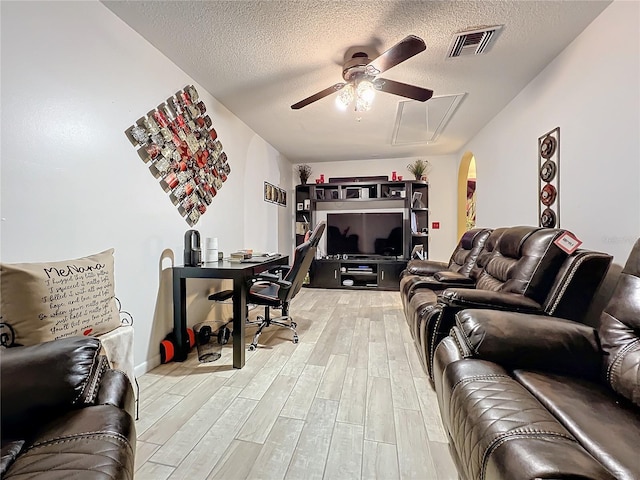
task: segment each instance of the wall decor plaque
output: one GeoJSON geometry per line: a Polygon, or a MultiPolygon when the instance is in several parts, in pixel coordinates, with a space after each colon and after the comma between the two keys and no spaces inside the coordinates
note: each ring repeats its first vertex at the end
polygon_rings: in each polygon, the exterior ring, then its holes
{"type": "Polygon", "coordinates": [[[195,225],[204,213],[226,181],[231,170],[211,118],[206,113],[206,107],[194,86],[190,85],[178,92],[139,120],[125,132],[130,141],[138,150],[139,157],[149,165],[149,170],[158,181],[180,213],[190,226],[195,225]]]}
{"type": "Polygon", "coordinates": [[[560,176],[560,157],[559,153],[560,141],[560,126],[556,128],[538,138],[538,210],[539,226],[550,228],[560,228],[560,194],[559,190],[560,176]]]}

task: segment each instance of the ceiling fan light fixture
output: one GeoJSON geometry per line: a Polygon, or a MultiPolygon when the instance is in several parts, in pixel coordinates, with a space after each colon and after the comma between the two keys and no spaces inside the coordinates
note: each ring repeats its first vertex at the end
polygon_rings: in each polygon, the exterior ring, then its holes
{"type": "Polygon", "coordinates": [[[364,99],[359,97],[356,98],[355,107],[355,111],[358,112],[363,112],[368,111],[370,110],[372,106],[372,102],[368,102],[364,99]]]}
{"type": "Polygon", "coordinates": [[[373,83],[368,80],[364,79],[359,81],[356,90],[356,95],[357,99],[361,100],[366,103],[370,105],[375,97],[376,90],[373,83]]]}
{"type": "Polygon", "coordinates": [[[350,82],[343,87],[336,98],[336,106],[343,111],[347,110],[350,105],[354,102],[354,110],[358,112],[369,111],[371,108],[375,97],[376,87],[369,79],[359,79],[355,82],[350,82]]]}
{"type": "Polygon", "coordinates": [[[336,98],[336,104],[339,109],[343,111],[346,110],[354,99],[355,95],[355,90],[353,84],[349,83],[343,87],[336,98]]]}

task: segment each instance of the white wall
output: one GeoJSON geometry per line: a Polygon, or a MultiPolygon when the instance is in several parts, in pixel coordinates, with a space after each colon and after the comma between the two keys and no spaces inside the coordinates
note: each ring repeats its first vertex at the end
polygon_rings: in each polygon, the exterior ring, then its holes
{"type": "MultiPolygon", "coordinates": [[[[189,228],[123,133],[136,120],[185,86],[194,83],[208,109],[232,169],[228,180],[196,227],[203,237],[216,236],[224,252],[246,247],[262,250],[290,249],[291,201],[286,209],[263,201],[263,180],[287,188],[291,183],[291,165],[287,160],[134,31],[98,2],[2,2],[2,125],[1,260],[8,263],[75,258],[114,247],[116,260],[116,294],[135,319],[135,361],[140,373],[158,362],[159,342],[172,328],[167,274],[160,274],[160,258],[165,249],[173,250],[177,263],[182,263],[183,233],[189,228]],[[283,229],[288,235],[278,238],[283,229]]],[[[210,306],[205,297],[213,282],[194,281],[189,283],[190,323],[209,315],[210,306]]]]}
{"type": "MultiPolygon", "coordinates": [[[[440,230],[429,229],[429,255],[430,259],[441,261],[448,261],[457,242],[457,225],[456,221],[457,207],[457,156],[425,156],[432,166],[428,175],[429,185],[429,222],[440,222],[440,230]]],[[[323,174],[327,183],[331,177],[372,176],[386,175],[390,180],[394,170],[406,180],[414,177],[407,171],[407,165],[413,162],[416,158],[398,158],[394,159],[381,159],[359,160],[344,162],[324,162],[308,163],[313,169],[308,183],[313,182],[323,174]]],[[[292,179],[294,185],[299,183],[299,177],[295,174],[292,179]]]]}
{"type": "Polygon", "coordinates": [[[561,226],[574,232],[584,243],[583,247],[612,253],[616,262],[623,264],[640,232],[640,2],[615,1],[464,148],[474,153],[477,164],[477,225],[492,227],[517,224],[538,225],[537,138],[559,125],[560,129],[560,212],[561,226]]]}

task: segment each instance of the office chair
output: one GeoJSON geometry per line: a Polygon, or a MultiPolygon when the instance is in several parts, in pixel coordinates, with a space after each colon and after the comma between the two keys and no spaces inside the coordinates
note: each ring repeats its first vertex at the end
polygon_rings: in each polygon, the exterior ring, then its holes
{"type": "Polygon", "coordinates": [[[247,302],[265,307],[264,316],[258,316],[256,322],[248,322],[254,324],[260,324],[249,347],[249,351],[256,350],[259,337],[264,329],[272,324],[287,328],[293,331],[293,343],[298,343],[297,325],[289,314],[290,302],[300,290],[307,274],[326,226],[326,222],[320,222],[313,231],[308,240],[297,247],[294,252],[294,260],[290,268],[283,277],[267,273],[258,274],[250,280],[247,302]],[[281,311],[281,315],[272,319],[269,310],[273,308],[281,311]]]}

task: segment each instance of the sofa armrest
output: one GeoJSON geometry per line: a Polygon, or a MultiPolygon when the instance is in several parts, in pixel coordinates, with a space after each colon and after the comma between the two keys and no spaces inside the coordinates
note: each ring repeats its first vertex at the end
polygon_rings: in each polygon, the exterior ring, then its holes
{"type": "Polygon", "coordinates": [[[95,405],[113,405],[128,412],[133,417],[135,417],[135,397],[132,384],[126,374],[117,370],[109,369],[104,372],[100,382],[95,400],[95,405]]]}
{"type": "Polygon", "coordinates": [[[439,282],[443,284],[452,284],[471,285],[475,285],[475,281],[471,278],[465,275],[458,272],[449,271],[448,270],[434,273],[433,278],[439,282]]]}
{"type": "Polygon", "coordinates": [[[459,309],[467,309],[472,308],[481,309],[504,310],[538,314],[543,314],[542,306],[536,301],[522,295],[510,293],[471,289],[459,288],[448,288],[439,293],[438,300],[441,304],[459,309]]]}
{"type": "Polygon", "coordinates": [[[591,327],[569,320],[546,316],[487,310],[463,310],[456,315],[456,325],[452,330],[452,334],[462,350],[463,356],[491,361],[511,369],[525,369],[542,370],[579,376],[584,378],[595,379],[600,376],[601,354],[599,339],[596,331],[591,327]]]}
{"type": "Polygon", "coordinates": [[[422,275],[422,276],[431,275],[437,272],[449,269],[448,268],[448,263],[432,261],[430,260],[411,260],[407,265],[406,270],[407,274],[422,275]]]}
{"type": "Polygon", "coordinates": [[[30,346],[14,347],[3,350],[0,356],[3,387],[0,392],[2,426],[3,432],[11,432],[15,429],[24,431],[26,426],[35,424],[42,419],[93,401],[98,383],[99,377],[106,365],[106,359],[99,355],[101,347],[99,339],[91,337],[70,337],[30,346]]]}

